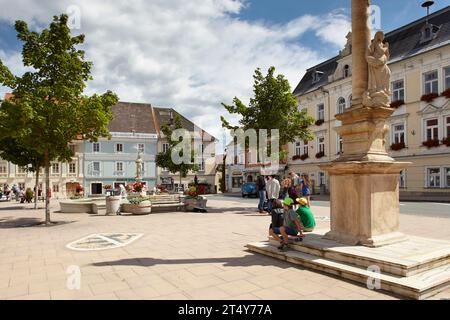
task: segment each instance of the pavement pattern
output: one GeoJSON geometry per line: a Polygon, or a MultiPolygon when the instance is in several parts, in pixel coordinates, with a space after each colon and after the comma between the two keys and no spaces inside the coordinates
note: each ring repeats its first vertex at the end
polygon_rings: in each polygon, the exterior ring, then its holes
{"type": "MultiPolygon", "coordinates": [[[[53,210],[52,219],[60,224],[50,227],[37,225],[43,217],[43,210],[33,210],[31,205],[23,205],[15,203],[0,203],[0,299],[27,300],[107,299],[112,300],[122,299],[205,300],[322,300],[334,299],[347,300],[388,300],[400,298],[384,292],[371,290],[359,284],[248,252],[244,247],[248,243],[266,239],[270,216],[258,214],[253,205],[240,202],[238,198],[212,197],[208,201],[209,212],[205,214],[197,213],[161,213],[144,216],[114,216],[79,214],[60,214],[57,202],[52,203],[53,210]],[[65,245],[96,233],[136,233],[144,236],[126,246],[100,251],[76,251],[68,249],[65,245]],[[77,270],[81,273],[79,288],[74,288],[73,276],[77,270]]],[[[450,240],[450,219],[401,215],[401,227],[403,232],[415,235],[450,240]]],[[[329,217],[329,208],[312,206],[313,212],[320,217],[329,217]]],[[[450,299],[450,288],[431,299],[450,299]]],[[[329,219],[318,219],[318,228],[328,228],[329,219]]]]}

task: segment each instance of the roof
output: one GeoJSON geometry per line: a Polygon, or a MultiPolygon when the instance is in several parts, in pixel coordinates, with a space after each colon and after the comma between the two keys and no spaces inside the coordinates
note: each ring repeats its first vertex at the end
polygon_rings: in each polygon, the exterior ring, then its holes
{"type": "Polygon", "coordinates": [[[201,130],[207,136],[211,137],[212,141],[216,140],[216,138],[204,130],[198,127],[191,121],[175,110],[175,109],[171,108],[153,107],[153,111],[155,119],[156,125],[157,134],[161,134],[161,127],[163,124],[167,124],[171,123],[171,119],[174,119],[177,114],[180,117],[183,128],[191,132],[193,132],[197,127],[197,130],[201,130]]]}
{"type": "Polygon", "coordinates": [[[112,107],[113,119],[109,125],[109,132],[130,132],[150,134],[155,134],[157,133],[153,119],[152,112],[152,106],[148,104],[120,102],[112,107]]]}
{"type": "MultiPolygon", "coordinates": [[[[391,56],[390,63],[396,62],[436,48],[446,44],[450,42],[450,5],[432,14],[428,18],[424,17],[411,23],[390,32],[385,35],[385,39],[389,43],[391,56]],[[440,27],[437,37],[430,41],[422,43],[420,42],[422,29],[426,24],[427,18],[430,24],[440,27]]],[[[316,90],[328,84],[328,77],[335,73],[340,55],[326,61],[307,70],[306,73],[294,91],[294,95],[302,95],[316,90]],[[316,70],[324,73],[318,82],[313,83],[313,75],[316,70]]]]}

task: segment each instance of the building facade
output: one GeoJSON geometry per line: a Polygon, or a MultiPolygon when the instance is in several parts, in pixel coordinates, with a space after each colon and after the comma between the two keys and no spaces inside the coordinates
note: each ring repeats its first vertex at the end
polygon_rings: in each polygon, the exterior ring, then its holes
{"type": "Polygon", "coordinates": [[[152,116],[151,105],[147,104],[127,103],[122,102],[112,107],[114,117],[108,126],[112,137],[110,140],[102,139],[94,143],[87,141],[84,142],[84,180],[85,194],[88,196],[97,196],[105,194],[105,186],[110,186],[117,189],[122,183],[124,186],[135,183],[136,175],[136,161],[140,153],[143,161],[142,181],[149,189],[153,189],[156,185],[156,167],[155,160],[157,148],[157,136],[152,116]]]}
{"type": "MultiPolygon", "coordinates": [[[[445,199],[450,197],[450,147],[447,139],[450,135],[450,76],[450,6],[429,16],[386,34],[386,40],[390,45],[391,56],[389,64],[392,72],[391,82],[392,106],[395,110],[389,121],[390,132],[386,142],[390,155],[397,160],[412,163],[401,175],[400,185],[402,198],[414,198],[418,196],[425,196],[430,199],[445,199]]],[[[335,57],[308,70],[294,92],[299,102],[299,109],[304,110],[318,121],[312,128],[315,137],[314,141],[299,141],[290,145],[289,170],[309,175],[314,186],[315,192],[327,192],[329,182],[326,173],[320,170],[319,165],[333,161],[344,152],[341,139],[334,129],[342,124],[334,117],[352,105],[352,79],[351,38],[349,34],[347,46],[335,57]]]]}
{"type": "Polygon", "coordinates": [[[174,191],[186,190],[190,183],[194,182],[196,176],[198,183],[203,184],[208,187],[208,192],[213,193],[217,192],[217,179],[216,171],[217,167],[215,155],[216,138],[196,125],[172,108],[165,108],[153,107],[153,117],[155,121],[155,127],[158,134],[158,153],[163,152],[168,149],[168,141],[161,130],[161,126],[165,124],[172,124],[176,116],[180,117],[183,128],[190,132],[195,138],[194,144],[197,144],[198,152],[195,160],[200,169],[198,172],[189,172],[187,176],[182,178],[180,183],[180,175],[177,173],[172,173],[163,168],[157,168],[158,181],[158,185],[162,185],[169,190],[174,191]]]}

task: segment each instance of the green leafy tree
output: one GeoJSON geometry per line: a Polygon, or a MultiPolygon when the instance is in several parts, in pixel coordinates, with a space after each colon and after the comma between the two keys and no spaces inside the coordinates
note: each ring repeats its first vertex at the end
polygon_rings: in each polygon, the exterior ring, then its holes
{"type": "Polygon", "coordinates": [[[286,151],[282,149],[286,144],[294,142],[298,140],[308,141],[313,139],[312,132],[307,128],[314,123],[314,119],[308,115],[306,110],[299,111],[297,98],[293,94],[288,81],[282,74],[275,76],[275,67],[270,67],[266,76],[264,76],[259,68],[255,70],[254,79],[254,97],[250,99],[249,106],[245,105],[239,98],[235,97],[232,105],[222,104],[227,111],[231,114],[236,114],[240,116],[239,126],[233,126],[223,117],[221,116],[222,126],[227,129],[234,130],[240,128],[244,130],[253,129],[257,131],[267,128],[269,135],[271,129],[278,129],[280,134],[280,160],[287,156],[286,151]]]}
{"type": "MultiPolygon", "coordinates": [[[[157,154],[156,159],[156,165],[161,168],[166,168],[170,173],[175,174],[179,173],[180,179],[180,186],[182,182],[182,178],[185,178],[190,171],[197,172],[199,171],[199,166],[196,164],[194,164],[194,150],[192,150],[191,157],[191,163],[187,163],[175,164],[172,160],[172,153],[174,149],[181,141],[173,141],[171,138],[173,132],[178,129],[183,129],[181,118],[176,114],[173,124],[165,124],[161,126],[161,130],[167,139],[168,147],[166,151],[157,154]]],[[[180,154],[181,158],[183,155],[181,152],[180,154]]]]}
{"type": "MultiPolygon", "coordinates": [[[[25,21],[16,21],[15,26],[19,39],[24,43],[22,53],[24,66],[31,70],[20,77],[13,75],[0,60],[0,84],[12,89],[13,97],[2,104],[0,111],[0,139],[7,138],[18,139],[23,147],[44,156],[45,180],[47,195],[49,191],[49,169],[51,161],[70,161],[74,155],[69,146],[70,142],[80,138],[92,141],[97,141],[99,137],[110,137],[108,126],[109,122],[112,118],[111,106],[118,102],[118,97],[110,91],[102,95],[87,96],[83,94],[87,81],[92,79],[91,74],[92,62],[84,61],[85,51],[75,48],[84,43],[84,34],[72,37],[68,25],[68,15],[55,16],[49,28],[39,33],[30,31],[25,21]]],[[[47,225],[51,223],[49,201],[50,197],[46,196],[45,220],[47,225]]]]}

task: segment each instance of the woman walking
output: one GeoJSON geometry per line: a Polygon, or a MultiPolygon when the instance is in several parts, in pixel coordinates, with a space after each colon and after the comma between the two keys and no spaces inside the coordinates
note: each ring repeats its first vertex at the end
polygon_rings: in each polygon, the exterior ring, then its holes
{"type": "Polygon", "coordinates": [[[260,177],[259,175],[256,182],[259,198],[259,202],[258,207],[259,213],[264,213],[264,205],[266,201],[267,196],[266,195],[266,185],[264,177],[260,175],[260,177]]]}
{"type": "Polygon", "coordinates": [[[310,183],[308,175],[304,174],[302,175],[301,188],[301,189],[303,197],[307,199],[307,206],[310,207],[311,205],[310,198],[311,194],[310,183]]]}

